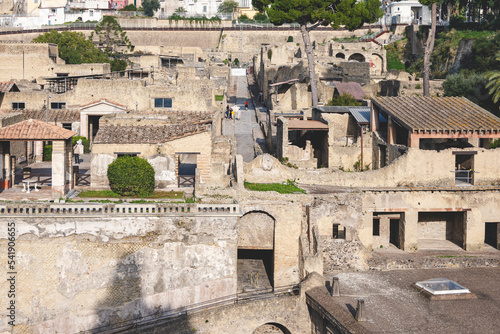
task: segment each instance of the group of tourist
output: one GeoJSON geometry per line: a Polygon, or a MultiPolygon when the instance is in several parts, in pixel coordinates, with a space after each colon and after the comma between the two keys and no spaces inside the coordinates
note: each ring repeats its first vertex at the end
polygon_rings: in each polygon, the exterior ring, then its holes
{"type": "MultiPolygon", "coordinates": [[[[228,119],[235,119],[239,120],[241,115],[241,111],[239,107],[236,105],[235,105],[231,107],[230,106],[226,106],[226,108],[225,117],[228,119]]],[[[247,111],[248,110],[249,104],[247,100],[245,103],[245,107],[247,111]]]]}

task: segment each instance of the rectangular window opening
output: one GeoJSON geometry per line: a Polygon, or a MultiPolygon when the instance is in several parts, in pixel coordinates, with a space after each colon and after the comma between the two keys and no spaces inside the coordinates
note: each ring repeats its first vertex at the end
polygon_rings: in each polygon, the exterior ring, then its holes
{"type": "Polygon", "coordinates": [[[154,108],[172,108],[172,98],[155,98],[154,101],[154,108]]]}
{"type": "Polygon", "coordinates": [[[333,224],[333,229],[332,238],[335,239],[345,239],[345,228],[339,224],[333,224]]]}
{"type": "Polygon", "coordinates": [[[15,110],[24,110],[25,108],[25,102],[12,102],[12,109],[15,110]]]}
{"type": "Polygon", "coordinates": [[[380,219],[378,218],[373,218],[373,236],[380,236],[380,219]]]}
{"type": "Polygon", "coordinates": [[[65,109],[66,107],[66,103],[64,102],[51,102],[51,109],[65,109]]]}

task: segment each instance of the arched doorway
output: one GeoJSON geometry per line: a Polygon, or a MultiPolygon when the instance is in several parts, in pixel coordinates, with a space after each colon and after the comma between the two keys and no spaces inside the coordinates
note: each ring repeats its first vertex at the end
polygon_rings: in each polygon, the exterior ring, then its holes
{"type": "Polygon", "coordinates": [[[364,62],[366,61],[366,57],[359,53],[353,53],[348,59],[348,61],[353,61],[364,62]]]}
{"type": "Polygon", "coordinates": [[[345,54],[340,52],[336,54],[335,57],[335,58],[344,59],[345,59],[345,54]]]}
{"type": "Polygon", "coordinates": [[[267,289],[272,290],[274,286],[274,240],[275,218],[263,211],[251,211],[240,218],[238,222],[238,257],[237,264],[238,286],[238,292],[248,292],[267,289]]]}
{"type": "Polygon", "coordinates": [[[370,57],[370,73],[373,75],[379,75],[383,73],[384,72],[383,63],[383,59],[380,55],[376,54],[372,54],[370,57]]]}
{"type": "Polygon", "coordinates": [[[267,323],[260,326],[256,329],[254,330],[252,334],[291,334],[291,332],[284,326],[278,323],[267,323]]]}

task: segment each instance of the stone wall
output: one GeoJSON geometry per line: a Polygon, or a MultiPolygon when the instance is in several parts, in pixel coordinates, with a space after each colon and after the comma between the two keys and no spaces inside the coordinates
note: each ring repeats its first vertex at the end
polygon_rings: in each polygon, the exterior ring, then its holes
{"type": "MultiPolygon", "coordinates": [[[[77,108],[83,105],[99,100],[104,99],[125,105],[130,110],[136,110],[144,112],[153,110],[158,113],[174,111],[214,111],[219,109],[215,103],[214,85],[209,79],[199,80],[183,80],[178,86],[152,85],[144,80],[117,79],[113,80],[94,80],[80,79],[74,89],[62,94],[51,94],[50,102],[65,102],[67,108],[77,108]],[[164,109],[154,109],[154,98],[172,98],[172,108],[164,109]]],[[[40,109],[46,106],[47,92],[43,91],[27,91],[6,93],[0,107],[5,110],[10,110],[13,102],[26,102],[26,109],[40,109]]]]}
{"type": "Polygon", "coordinates": [[[201,179],[201,183],[210,183],[211,165],[210,166],[212,148],[211,141],[212,136],[210,130],[205,132],[166,142],[159,146],[155,143],[151,144],[94,144],[92,149],[91,164],[91,183],[92,187],[108,187],[107,169],[110,163],[117,157],[116,152],[124,153],[129,152],[139,153],[138,156],[145,158],[152,162],[155,169],[155,185],[159,187],[177,187],[177,163],[178,157],[177,152],[186,152],[197,153],[197,167],[200,171],[201,179]],[[166,162],[170,160],[170,163],[162,163],[161,161],[166,162]]]}
{"type": "MultiPolygon", "coordinates": [[[[298,179],[301,183],[330,185],[352,187],[385,187],[408,186],[442,186],[449,187],[455,185],[455,177],[453,172],[455,168],[455,157],[454,152],[462,149],[448,149],[440,151],[422,150],[409,148],[407,152],[383,168],[356,173],[349,173],[324,169],[307,170],[282,167],[277,164],[265,162],[267,158],[260,156],[245,166],[245,179],[249,182],[265,183],[284,182],[288,179],[298,179]],[[266,169],[263,169],[263,161],[266,165],[266,169]],[[275,168],[283,169],[280,173],[275,168]]],[[[474,177],[474,184],[487,186],[499,184],[500,180],[500,170],[494,168],[500,161],[500,149],[479,149],[474,157],[474,170],[478,172],[474,177]]],[[[370,161],[365,160],[365,166],[370,161]]]]}
{"type": "MultiPolygon", "coordinates": [[[[9,218],[4,214],[0,225],[14,222],[17,230],[16,253],[17,274],[16,289],[16,327],[31,333],[73,333],[83,330],[90,330],[104,324],[131,319],[236,293],[236,268],[237,216],[166,215],[134,216],[127,215],[117,216],[39,217],[9,218]]],[[[7,227],[0,230],[0,243],[3,248],[7,248],[7,227]]],[[[0,331],[12,330],[5,316],[0,321],[0,331]]],[[[0,285],[3,292],[8,290],[7,281],[3,279],[0,285]]],[[[8,302],[6,292],[0,299],[5,306],[8,302]]]]}

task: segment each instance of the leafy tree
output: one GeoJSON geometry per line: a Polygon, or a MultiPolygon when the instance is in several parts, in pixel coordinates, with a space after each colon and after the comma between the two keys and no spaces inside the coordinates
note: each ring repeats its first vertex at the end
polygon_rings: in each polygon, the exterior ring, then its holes
{"type": "Polygon", "coordinates": [[[111,71],[115,72],[116,71],[124,71],[127,67],[127,61],[122,59],[113,59],[110,63],[111,67],[111,71]]]}
{"type": "Polygon", "coordinates": [[[242,20],[247,20],[247,21],[251,19],[245,14],[243,14],[237,18],[241,21],[242,20]]]}
{"type": "Polygon", "coordinates": [[[331,99],[333,100],[328,101],[327,106],[361,106],[361,102],[357,101],[353,96],[348,93],[345,93],[341,95],[336,95],[331,99]]]}
{"type": "Polygon", "coordinates": [[[102,44],[103,50],[106,54],[111,55],[117,53],[118,47],[124,45],[130,50],[132,49],[132,45],[125,32],[115,18],[111,16],[104,16],[103,18],[96,27],[90,36],[90,40],[92,40],[96,37],[100,46],[102,44]]]}
{"type": "Polygon", "coordinates": [[[231,0],[224,0],[220,6],[219,4],[218,11],[218,12],[223,13],[232,13],[238,6],[239,5],[237,1],[231,0]]]}
{"type": "Polygon", "coordinates": [[[384,14],[380,8],[381,4],[379,0],[307,0],[301,1],[279,0],[252,0],[253,6],[260,12],[265,12],[273,24],[278,25],[295,22],[299,24],[305,47],[305,51],[307,56],[312,99],[312,106],[317,106],[318,102],[318,91],[317,86],[313,51],[309,33],[320,25],[325,26],[330,25],[334,28],[338,28],[343,25],[350,30],[354,30],[360,27],[365,23],[369,23],[374,22],[384,14]]]}
{"type": "Polygon", "coordinates": [[[253,18],[254,20],[259,21],[263,21],[267,20],[267,16],[263,13],[262,13],[258,12],[260,13],[255,14],[253,18]]]}
{"type": "Polygon", "coordinates": [[[487,93],[485,92],[486,80],[482,74],[471,73],[465,70],[457,74],[447,76],[446,80],[443,82],[444,96],[462,96],[467,98],[473,102],[477,104],[486,97],[487,97],[487,93]]]}
{"type": "Polygon", "coordinates": [[[145,15],[151,17],[154,15],[154,12],[160,9],[160,4],[159,0],[143,0],[142,3],[143,8],[144,12],[145,15]]]}
{"type": "Polygon", "coordinates": [[[58,45],[59,57],[64,60],[68,64],[95,63],[102,63],[109,62],[108,57],[97,48],[95,47],[93,43],[89,40],[81,33],[69,31],[63,31],[62,33],[52,30],[39,36],[32,40],[32,42],[39,43],[50,43],[58,45]]]}
{"type": "MultiPolygon", "coordinates": [[[[486,88],[490,89],[489,90],[489,93],[492,97],[494,103],[497,103],[500,99],[500,71],[492,71],[487,73],[485,77],[488,81],[486,88]]],[[[496,56],[497,61],[500,61],[500,53],[498,53],[497,58],[496,56]]]]}
{"type": "Polygon", "coordinates": [[[130,4],[126,6],[119,10],[120,11],[137,11],[137,7],[133,4],[130,4]]]}

